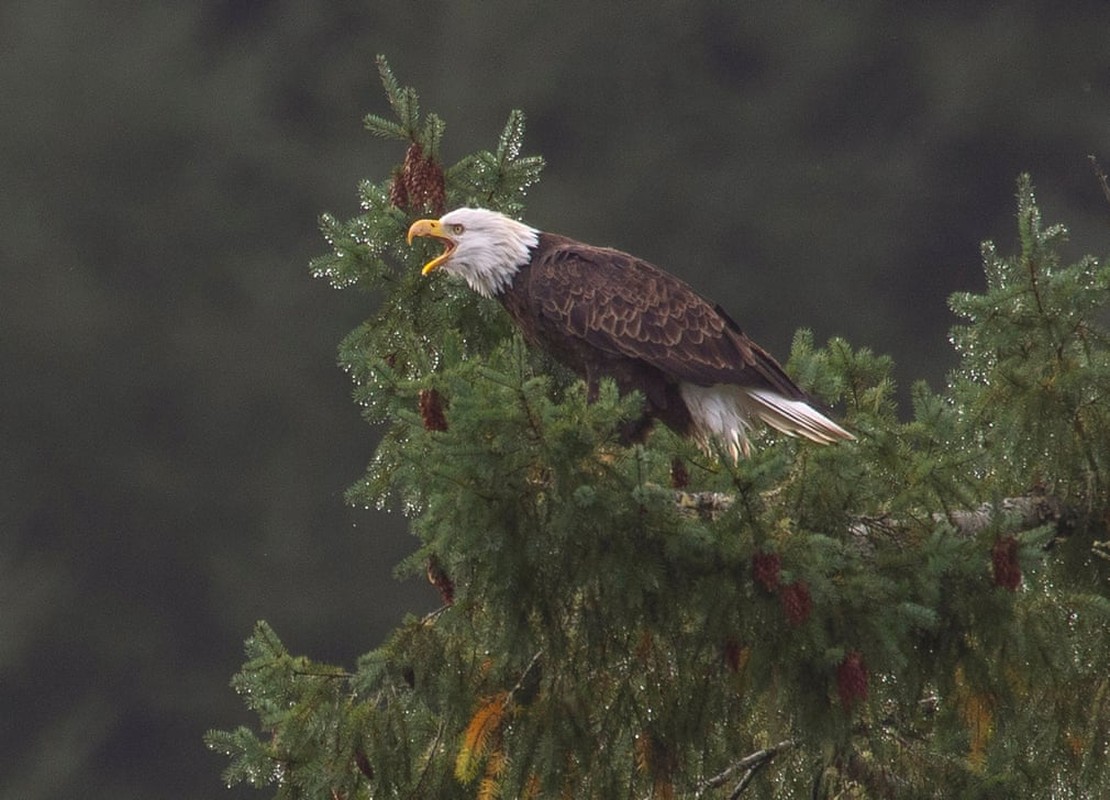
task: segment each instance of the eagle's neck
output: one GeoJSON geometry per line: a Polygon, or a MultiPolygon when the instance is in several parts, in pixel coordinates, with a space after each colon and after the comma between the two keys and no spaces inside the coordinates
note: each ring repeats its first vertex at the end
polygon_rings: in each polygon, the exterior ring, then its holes
{"type": "Polygon", "coordinates": [[[454,260],[459,261],[455,269],[474,291],[487,298],[499,296],[510,286],[519,270],[531,261],[533,251],[539,243],[539,231],[515,220],[506,217],[499,220],[496,230],[484,231],[481,239],[469,244],[465,254],[457,254],[454,260]]]}

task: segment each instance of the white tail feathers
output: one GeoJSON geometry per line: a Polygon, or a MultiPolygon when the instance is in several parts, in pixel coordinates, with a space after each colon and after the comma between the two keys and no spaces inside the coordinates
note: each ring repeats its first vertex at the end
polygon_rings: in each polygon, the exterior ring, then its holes
{"type": "Polygon", "coordinates": [[[855,436],[802,400],[789,399],[771,390],[752,389],[722,384],[706,387],[685,383],[679,389],[694,421],[696,436],[706,447],[712,439],[723,445],[734,460],[750,454],[749,433],[757,421],[788,435],[802,437],[820,444],[829,444],[839,440],[853,440],[855,436]]]}
{"type": "Polygon", "coordinates": [[[750,405],[755,414],[767,425],[789,435],[798,435],[821,444],[829,444],[839,440],[851,440],[856,437],[804,401],[788,399],[771,391],[752,389],[745,392],[751,401],[750,405]]]}

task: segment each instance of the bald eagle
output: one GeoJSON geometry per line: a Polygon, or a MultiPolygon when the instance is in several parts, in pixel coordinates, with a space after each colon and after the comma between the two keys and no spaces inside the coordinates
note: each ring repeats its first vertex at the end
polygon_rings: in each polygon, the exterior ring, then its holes
{"type": "Polygon", "coordinates": [[[541,347],[586,380],[588,397],[596,400],[600,378],[611,377],[622,394],[639,390],[645,399],[644,418],[636,433],[644,433],[656,419],[707,448],[717,441],[735,459],[750,453],[749,434],[758,421],[787,434],[826,444],[855,437],[824,415],[766,351],[749,339],[721,307],[703,298],[683,281],[630,254],[541,231],[499,213],[481,208],[458,208],[439,219],[418,219],[407,231],[410,246],[416,237],[431,237],[444,244],[444,251],[422,267],[425,275],[439,269],[465,280],[479,295],[499,300],[530,345],[541,347]]]}

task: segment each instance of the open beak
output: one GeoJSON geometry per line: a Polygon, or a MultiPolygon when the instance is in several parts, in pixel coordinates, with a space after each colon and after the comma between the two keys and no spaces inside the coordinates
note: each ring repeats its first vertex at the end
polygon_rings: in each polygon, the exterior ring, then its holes
{"type": "Polygon", "coordinates": [[[454,239],[445,232],[444,227],[438,220],[428,219],[421,219],[413,223],[410,227],[407,234],[407,241],[410,246],[416,237],[433,237],[444,244],[444,250],[441,254],[424,265],[422,269],[422,275],[426,275],[444,264],[452,255],[457,245],[454,239]]]}

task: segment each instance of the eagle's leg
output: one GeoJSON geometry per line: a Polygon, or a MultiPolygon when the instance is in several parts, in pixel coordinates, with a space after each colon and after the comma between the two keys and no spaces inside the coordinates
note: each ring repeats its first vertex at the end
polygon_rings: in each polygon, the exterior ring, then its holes
{"type": "Polygon", "coordinates": [[[618,427],[618,440],[621,446],[627,447],[636,444],[643,443],[653,428],[654,420],[652,416],[646,412],[639,417],[622,423],[618,427]]]}
{"type": "MultiPolygon", "coordinates": [[[[625,447],[644,442],[653,425],[654,420],[651,415],[649,406],[645,404],[644,413],[638,418],[621,423],[617,428],[619,444],[625,447]]],[[[586,372],[587,403],[595,403],[599,398],[600,375],[597,370],[587,365],[586,372]]]]}
{"type": "Polygon", "coordinates": [[[614,377],[597,365],[587,363],[584,368],[587,393],[587,403],[592,404],[598,401],[600,394],[600,382],[603,377],[614,377]]]}

